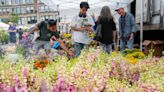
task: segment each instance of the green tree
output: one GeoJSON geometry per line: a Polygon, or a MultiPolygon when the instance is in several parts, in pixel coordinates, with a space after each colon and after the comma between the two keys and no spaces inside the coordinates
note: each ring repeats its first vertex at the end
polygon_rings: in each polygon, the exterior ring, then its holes
{"type": "Polygon", "coordinates": [[[12,13],[10,15],[11,17],[7,19],[6,19],[2,22],[6,23],[10,22],[14,23],[18,23],[19,18],[18,14],[12,13]]]}
{"type": "Polygon", "coordinates": [[[18,23],[19,18],[18,14],[13,13],[9,14],[12,16],[9,18],[9,22],[18,23]]]}

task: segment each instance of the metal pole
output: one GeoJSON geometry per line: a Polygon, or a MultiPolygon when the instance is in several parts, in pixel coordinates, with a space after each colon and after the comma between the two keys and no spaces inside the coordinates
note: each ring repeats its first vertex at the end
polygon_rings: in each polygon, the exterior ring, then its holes
{"type": "Polygon", "coordinates": [[[40,1],[36,0],[36,4],[37,12],[37,22],[38,24],[40,20],[39,9],[39,2],[40,1]]]}
{"type": "Polygon", "coordinates": [[[143,0],[141,0],[141,13],[140,17],[141,15],[140,24],[140,49],[142,52],[143,44],[143,0]]]}

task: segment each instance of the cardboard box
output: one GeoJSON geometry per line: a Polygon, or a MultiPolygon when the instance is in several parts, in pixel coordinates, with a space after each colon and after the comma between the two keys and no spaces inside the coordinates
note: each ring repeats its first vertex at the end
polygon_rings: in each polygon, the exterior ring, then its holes
{"type": "Polygon", "coordinates": [[[143,43],[144,47],[145,45],[144,52],[147,56],[149,54],[149,50],[153,49],[154,51],[153,56],[161,57],[162,55],[163,47],[164,41],[156,40],[155,41],[149,40],[145,40],[143,43]]]}

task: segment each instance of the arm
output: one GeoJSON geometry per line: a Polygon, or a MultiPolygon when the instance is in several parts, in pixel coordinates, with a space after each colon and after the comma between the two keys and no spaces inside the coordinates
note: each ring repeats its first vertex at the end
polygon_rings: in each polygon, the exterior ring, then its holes
{"type": "Polygon", "coordinates": [[[29,31],[27,35],[29,35],[36,31],[40,30],[39,29],[38,25],[34,26],[30,32],[29,31]]]}
{"type": "Polygon", "coordinates": [[[85,27],[79,28],[71,26],[71,30],[78,31],[83,31],[87,29],[85,27]]]}
{"type": "Polygon", "coordinates": [[[122,35],[121,25],[121,21],[120,23],[121,19],[119,17],[119,40],[121,38],[123,34],[122,35]]]}
{"type": "Polygon", "coordinates": [[[68,53],[70,51],[68,49],[65,45],[63,41],[59,38],[58,41],[61,47],[64,51],[68,53]]]}
{"type": "Polygon", "coordinates": [[[59,38],[58,41],[63,50],[67,52],[70,56],[70,57],[74,57],[74,52],[68,49],[65,45],[63,41],[59,38]]]}

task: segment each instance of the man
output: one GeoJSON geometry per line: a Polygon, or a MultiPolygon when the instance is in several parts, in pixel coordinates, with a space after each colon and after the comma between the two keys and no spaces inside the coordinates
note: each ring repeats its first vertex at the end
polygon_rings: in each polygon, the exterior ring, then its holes
{"type": "Polygon", "coordinates": [[[9,22],[9,28],[8,29],[10,37],[10,43],[14,43],[15,45],[16,41],[16,26],[13,26],[15,25],[11,22],[9,22]]]}
{"type": "Polygon", "coordinates": [[[88,32],[92,30],[92,25],[93,27],[94,23],[91,16],[87,15],[87,11],[89,8],[89,6],[87,2],[81,2],[80,5],[80,10],[79,14],[74,17],[71,24],[71,30],[73,31],[72,34],[74,43],[74,47],[75,57],[79,56],[81,52],[81,50],[89,44],[90,40],[90,39],[87,34],[87,32],[88,32]]]}
{"type": "Polygon", "coordinates": [[[27,34],[29,35],[34,32],[37,31],[39,31],[39,36],[36,41],[36,46],[35,46],[37,50],[42,46],[44,46],[45,51],[47,55],[50,53],[51,48],[50,39],[54,39],[57,40],[62,48],[63,49],[72,57],[74,56],[74,53],[70,50],[68,50],[68,49],[63,42],[60,37],[56,29],[56,21],[52,19],[51,20],[45,21],[41,21],[40,23],[33,27],[33,29],[27,34]]]}
{"type": "Polygon", "coordinates": [[[124,8],[120,7],[121,8],[116,9],[117,13],[120,15],[119,22],[119,28],[120,32],[119,30],[120,36],[120,49],[121,51],[125,50],[126,46],[127,43],[128,49],[133,49],[134,37],[134,33],[136,32],[136,28],[135,21],[134,17],[131,13],[125,12],[124,8]]]}

